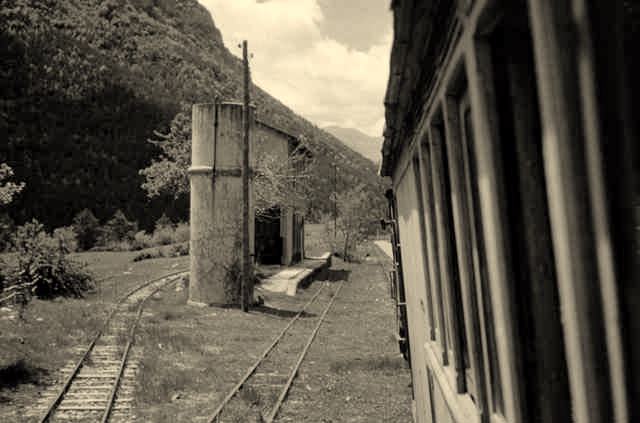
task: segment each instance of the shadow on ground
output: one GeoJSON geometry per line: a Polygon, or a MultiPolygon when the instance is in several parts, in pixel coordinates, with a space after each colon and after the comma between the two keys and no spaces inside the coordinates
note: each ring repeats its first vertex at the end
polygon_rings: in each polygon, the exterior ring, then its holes
{"type": "MultiPolygon", "coordinates": [[[[298,314],[299,311],[293,310],[280,309],[264,305],[252,307],[251,311],[253,312],[279,317],[291,318],[298,314]]],[[[304,311],[300,314],[300,318],[305,318],[314,317],[317,315],[315,314],[304,311]]]]}
{"type": "Polygon", "coordinates": [[[350,275],[351,271],[350,270],[340,269],[328,269],[326,276],[326,278],[322,279],[322,280],[330,282],[347,281],[349,280],[350,275]]]}
{"type": "MultiPolygon", "coordinates": [[[[0,368],[0,390],[5,389],[12,389],[23,384],[39,384],[44,377],[49,373],[47,370],[34,366],[22,360],[20,360],[0,368]]],[[[0,396],[0,402],[4,402],[5,397],[0,396]]]]}

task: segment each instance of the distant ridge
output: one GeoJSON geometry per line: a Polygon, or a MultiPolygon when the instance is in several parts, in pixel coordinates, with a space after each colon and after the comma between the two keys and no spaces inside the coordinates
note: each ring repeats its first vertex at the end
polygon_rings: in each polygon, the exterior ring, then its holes
{"type": "Polygon", "coordinates": [[[347,128],[336,126],[328,126],[323,129],[328,132],[340,140],[348,147],[359,153],[368,159],[375,163],[379,162],[381,158],[380,150],[382,145],[383,137],[373,137],[353,128],[347,128]]]}

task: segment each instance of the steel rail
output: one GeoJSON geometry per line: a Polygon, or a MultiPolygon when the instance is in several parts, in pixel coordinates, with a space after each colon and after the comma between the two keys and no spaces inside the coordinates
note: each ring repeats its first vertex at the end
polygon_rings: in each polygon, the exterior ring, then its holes
{"type": "Polygon", "coordinates": [[[130,296],[152,284],[161,280],[186,273],[188,273],[188,270],[183,270],[168,274],[148,281],[132,289],[121,297],[116,303],[100,328],[90,343],[82,356],[77,362],[72,371],[65,381],[57,396],[50,404],[45,414],[39,421],[41,423],[47,423],[69,389],[86,359],[90,354],[94,348],[96,343],[99,339],[118,310],[118,307],[122,305],[130,296]]]}
{"type": "Polygon", "coordinates": [[[208,421],[210,423],[215,423],[219,417],[220,414],[229,401],[233,398],[269,354],[282,339],[283,337],[290,328],[299,318],[312,302],[313,303],[325,286],[326,285],[322,285],[313,296],[302,308],[288,323],[276,337],[272,343],[267,347],[261,355],[248,370],[240,380],[225,397],[221,403],[216,409],[208,421]]]}
{"type": "Polygon", "coordinates": [[[108,402],[104,413],[101,422],[106,423],[108,420],[115,404],[115,400],[128,359],[130,350],[134,342],[135,333],[142,315],[142,312],[147,301],[150,298],[159,291],[172,285],[179,280],[179,276],[175,276],[164,284],[159,286],[150,293],[150,294],[140,301],[135,320],[131,328],[126,346],[120,361],[118,373],[109,396],[108,402]]]}
{"type": "Polygon", "coordinates": [[[312,333],[309,337],[305,346],[298,358],[296,363],[290,374],[286,384],[273,408],[269,414],[265,419],[265,423],[272,423],[275,419],[291,387],[300,367],[322,324],[344,284],[343,280],[325,309],[312,333]]]}

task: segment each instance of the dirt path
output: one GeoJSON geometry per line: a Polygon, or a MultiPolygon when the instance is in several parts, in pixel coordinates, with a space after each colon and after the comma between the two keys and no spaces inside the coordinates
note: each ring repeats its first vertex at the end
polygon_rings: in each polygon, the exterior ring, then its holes
{"type": "Polygon", "coordinates": [[[393,334],[394,321],[393,306],[389,299],[387,282],[377,262],[379,254],[372,254],[371,258],[358,264],[348,264],[335,260],[330,276],[334,281],[347,280],[341,292],[314,343],[277,421],[282,422],[411,422],[410,401],[411,397],[410,372],[400,355],[393,334]]]}

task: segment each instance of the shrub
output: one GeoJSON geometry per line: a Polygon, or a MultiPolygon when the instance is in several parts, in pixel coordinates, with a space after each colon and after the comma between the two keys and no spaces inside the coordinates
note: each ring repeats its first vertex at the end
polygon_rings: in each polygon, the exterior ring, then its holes
{"type": "Polygon", "coordinates": [[[347,261],[351,260],[356,249],[367,237],[372,232],[373,224],[380,217],[376,214],[377,208],[371,206],[372,200],[362,186],[356,186],[337,195],[338,212],[337,225],[338,239],[334,240],[334,248],[341,250],[342,258],[347,261]]]}
{"type": "Polygon", "coordinates": [[[60,243],[62,244],[62,248],[70,253],[78,251],[78,241],[76,232],[72,226],[68,226],[55,229],[53,233],[53,237],[60,243]]]}
{"type": "Polygon", "coordinates": [[[184,244],[179,244],[171,246],[165,256],[172,257],[179,257],[189,255],[189,247],[188,243],[182,243],[184,244]]]}
{"type": "Polygon", "coordinates": [[[156,250],[145,251],[140,253],[133,258],[133,262],[137,262],[145,260],[157,258],[164,257],[164,255],[161,249],[154,249],[156,250]]]}
{"type": "Polygon", "coordinates": [[[8,214],[2,213],[0,216],[0,251],[8,250],[11,246],[11,241],[12,235],[15,229],[15,224],[8,214]]]}
{"type": "Polygon", "coordinates": [[[0,258],[0,293],[3,291],[6,285],[6,277],[5,273],[7,269],[6,263],[0,258]]]}
{"type": "Polygon", "coordinates": [[[159,246],[161,245],[165,245],[174,244],[174,239],[175,233],[174,228],[168,227],[157,228],[153,235],[153,245],[159,246]]]}
{"type": "MultiPolygon", "coordinates": [[[[156,223],[156,230],[151,234],[141,231],[137,232],[129,243],[131,251],[136,251],[152,247],[158,247],[176,244],[184,244],[188,243],[190,236],[190,229],[188,223],[181,223],[174,225],[163,215],[156,223]]],[[[166,256],[181,256],[189,254],[188,245],[178,245],[166,251],[166,256]]],[[[118,243],[108,242],[104,250],[121,250],[122,246],[127,244],[124,242],[118,243]]],[[[151,257],[144,257],[144,254],[140,254],[140,258],[133,261],[139,261],[148,258],[156,258],[162,256],[162,254],[151,257]]]]}
{"type": "Polygon", "coordinates": [[[181,243],[186,242],[190,240],[190,226],[188,222],[180,222],[175,228],[175,236],[174,238],[176,243],[181,243]]]}
{"type": "Polygon", "coordinates": [[[73,228],[76,234],[79,249],[85,251],[94,247],[100,234],[99,221],[90,210],[84,209],[75,216],[73,220],[73,228]]]}
{"type": "Polygon", "coordinates": [[[13,169],[5,163],[0,163],[0,205],[6,205],[10,204],[13,200],[15,196],[21,192],[25,185],[24,183],[16,183],[8,181],[14,174],[13,169]]]}
{"type": "Polygon", "coordinates": [[[121,210],[118,210],[110,220],[106,223],[102,229],[102,233],[101,240],[104,245],[108,245],[121,242],[122,241],[132,241],[137,230],[137,223],[129,221],[121,210]]]}
{"type": "Polygon", "coordinates": [[[140,231],[136,233],[132,242],[132,249],[135,251],[147,248],[153,246],[153,240],[152,236],[148,234],[144,231],[140,231]]]}
{"type": "Polygon", "coordinates": [[[175,226],[174,225],[170,218],[165,214],[164,214],[156,221],[155,226],[155,230],[158,230],[164,228],[172,228],[175,226]]]}
{"type": "Polygon", "coordinates": [[[68,246],[63,242],[47,234],[43,226],[36,219],[18,228],[13,238],[13,243],[18,254],[18,264],[14,274],[9,276],[10,284],[22,286],[35,296],[45,299],[61,296],[69,296],[80,297],[87,291],[93,288],[92,278],[81,266],[65,257],[69,252],[68,246]]]}
{"type": "Polygon", "coordinates": [[[175,226],[164,224],[161,225],[156,222],[156,229],[153,235],[152,245],[157,246],[167,245],[171,244],[187,242],[190,237],[190,231],[189,224],[184,222],[175,226]]]}
{"type": "Polygon", "coordinates": [[[134,257],[132,261],[135,262],[156,258],[160,257],[159,251],[152,252],[148,251],[146,251],[140,253],[134,257]]]}
{"type": "Polygon", "coordinates": [[[188,243],[179,244],[173,245],[169,247],[159,248],[143,251],[141,252],[133,258],[133,262],[137,262],[145,260],[158,258],[165,257],[178,257],[185,256],[189,254],[189,247],[188,243]]]}
{"type": "Polygon", "coordinates": [[[132,251],[134,250],[133,246],[133,242],[129,240],[124,240],[120,241],[116,241],[112,242],[108,245],[108,251],[114,251],[123,252],[132,251]]]}

